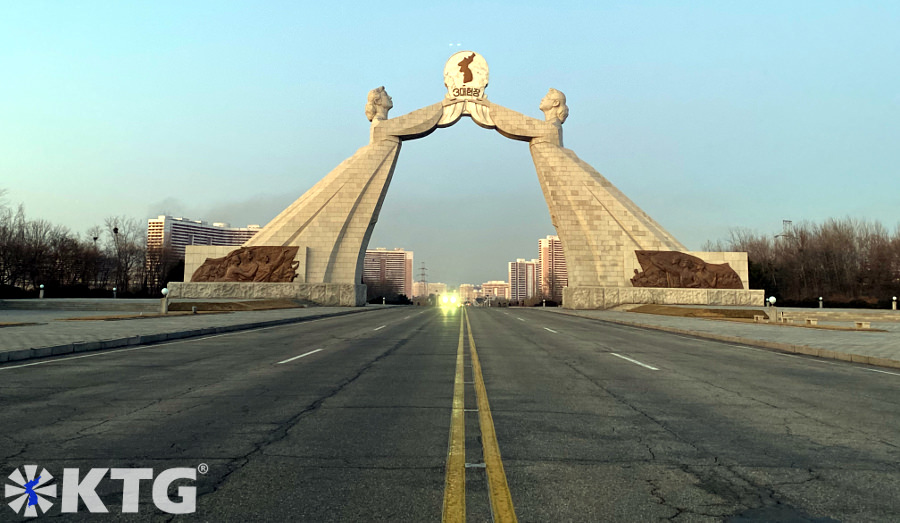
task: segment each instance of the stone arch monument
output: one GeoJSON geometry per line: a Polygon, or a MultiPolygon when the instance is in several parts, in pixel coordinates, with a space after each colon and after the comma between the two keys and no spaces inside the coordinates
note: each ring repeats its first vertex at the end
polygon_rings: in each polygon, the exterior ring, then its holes
{"type": "Polygon", "coordinates": [[[466,116],[483,128],[492,129],[509,138],[527,142],[553,224],[562,243],[568,269],[568,285],[563,292],[563,307],[582,309],[607,308],[624,303],[762,305],[763,291],[748,291],[747,253],[692,253],[592,167],[563,145],[562,127],[569,113],[564,93],[552,88],[539,104],[544,120],[529,117],[489,101],[484,93],[489,81],[488,65],[480,54],[465,50],[450,57],[443,72],[447,93],[440,102],[392,119],[387,116],[394,104],[383,86],[370,91],[364,113],[371,122],[369,143],[336,167],[240,248],[193,246],[187,248],[185,283],[170,285],[171,296],[185,298],[230,297],[239,298],[292,297],[329,305],[364,306],[366,285],[361,284],[364,254],[391,180],[402,142],[421,138],[466,116]]]}

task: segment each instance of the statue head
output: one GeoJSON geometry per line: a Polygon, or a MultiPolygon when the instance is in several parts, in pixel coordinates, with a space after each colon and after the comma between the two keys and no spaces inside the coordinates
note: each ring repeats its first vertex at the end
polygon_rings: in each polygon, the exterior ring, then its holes
{"type": "Polygon", "coordinates": [[[545,115],[546,120],[551,122],[557,119],[560,124],[564,123],[568,115],[568,108],[566,104],[566,98],[563,93],[555,89],[551,88],[541,102],[539,108],[545,115]]]}
{"type": "Polygon", "coordinates": [[[391,97],[386,92],[383,86],[371,90],[368,94],[367,102],[365,110],[366,115],[369,121],[376,119],[387,119],[388,112],[393,106],[391,97]]]}

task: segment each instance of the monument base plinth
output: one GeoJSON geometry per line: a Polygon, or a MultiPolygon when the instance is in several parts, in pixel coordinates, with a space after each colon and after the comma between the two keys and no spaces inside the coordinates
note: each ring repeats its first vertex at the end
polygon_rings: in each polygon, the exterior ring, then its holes
{"type": "Polygon", "coordinates": [[[366,302],[366,285],[360,284],[325,283],[265,283],[243,282],[169,282],[169,297],[175,299],[214,299],[218,298],[259,299],[284,298],[302,300],[325,306],[364,306],[366,302]]]}
{"type": "Polygon", "coordinates": [[[764,306],[764,290],[724,289],[655,288],[645,287],[565,287],[563,291],[563,300],[562,304],[564,308],[580,310],[587,309],[606,309],[625,304],[698,305],[725,306],[764,306]]]}

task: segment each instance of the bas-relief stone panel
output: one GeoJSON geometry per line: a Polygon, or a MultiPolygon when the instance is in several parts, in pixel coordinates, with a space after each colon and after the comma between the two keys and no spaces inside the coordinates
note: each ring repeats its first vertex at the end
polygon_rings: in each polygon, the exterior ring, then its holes
{"type": "Polygon", "coordinates": [[[679,289],[657,288],[585,287],[565,287],[563,291],[563,307],[570,309],[606,309],[625,304],[703,305],[722,306],[764,306],[764,290],[712,289],[679,289]]]}
{"type": "Polygon", "coordinates": [[[241,247],[220,258],[207,258],[204,262],[193,274],[190,279],[191,282],[292,282],[296,279],[299,262],[295,260],[299,248],[295,247],[258,246],[254,247],[241,247]]]}
{"type": "Polygon", "coordinates": [[[366,285],[348,284],[267,283],[241,282],[214,282],[210,283],[196,282],[171,282],[169,286],[169,297],[173,299],[199,299],[222,298],[245,299],[263,299],[284,298],[308,301],[319,305],[338,306],[365,306],[366,285]]]}
{"type": "MultiPolygon", "coordinates": [[[[697,257],[710,264],[719,264],[728,263],[731,268],[738,274],[745,289],[749,289],[749,270],[748,257],[746,252],[716,252],[694,251],[683,251],[684,253],[697,257]]],[[[622,285],[631,286],[630,280],[634,275],[634,270],[641,272],[642,268],[634,251],[627,251],[622,254],[624,258],[622,275],[623,281],[622,285]]]]}
{"type": "Polygon", "coordinates": [[[185,265],[184,280],[188,282],[195,271],[209,258],[220,258],[225,256],[239,247],[231,246],[190,245],[185,247],[185,265]]]}

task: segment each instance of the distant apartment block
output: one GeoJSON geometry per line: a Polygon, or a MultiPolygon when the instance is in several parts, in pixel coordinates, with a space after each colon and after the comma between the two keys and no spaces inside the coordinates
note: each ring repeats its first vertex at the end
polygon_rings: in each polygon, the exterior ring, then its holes
{"type": "Polygon", "coordinates": [[[447,293],[447,284],[438,282],[413,282],[413,297],[426,297],[431,294],[438,295],[443,295],[447,293]]]}
{"type": "Polygon", "coordinates": [[[478,297],[482,297],[482,292],[481,287],[476,285],[470,284],[461,284],[459,287],[459,292],[460,298],[463,302],[468,301],[474,303],[478,297]]]}
{"type": "Polygon", "coordinates": [[[562,302],[562,289],[568,285],[568,277],[565,257],[563,251],[562,244],[558,236],[549,236],[539,240],[539,276],[540,294],[545,298],[558,302],[562,302]]]}
{"type": "Polygon", "coordinates": [[[413,252],[398,248],[391,250],[383,248],[367,249],[364,260],[363,281],[370,289],[381,295],[392,292],[410,297],[414,291],[413,284],[413,252]]]}
{"type": "Polygon", "coordinates": [[[509,298],[513,301],[522,301],[537,296],[539,292],[538,282],[539,268],[540,263],[536,258],[529,261],[522,259],[518,259],[514,262],[509,262],[508,267],[508,271],[510,295],[509,298]]]}
{"type": "Polygon", "coordinates": [[[503,281],[490,281],[482,284],[482,291],[485,298],[491,297],[509,299],[510,297],[510,283],[503,281]]]}
{"type": "Polygon", "coordinates": [[[260,229],[260,225],[249,225],[244,228],[232,228],[226,223],[216,222],[211,224],[205,221],[161,215],[156,218],[148,219],[147,238],[148,251],[157,250],[165,246],[170,247],[177,258],[184,259],[186,245],[240,246],[256,234],[260,229]]]}

